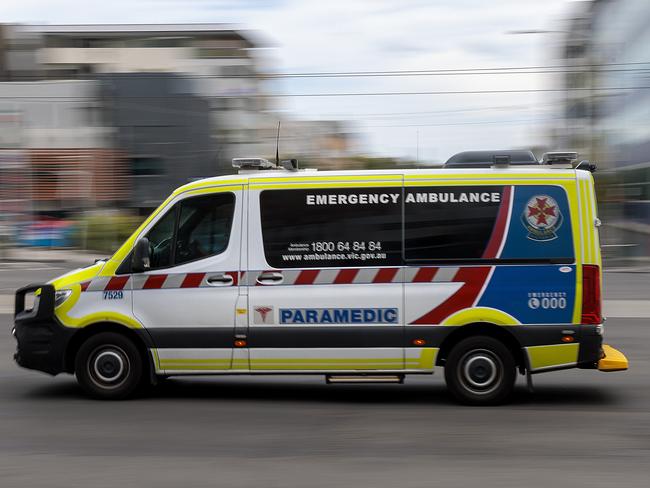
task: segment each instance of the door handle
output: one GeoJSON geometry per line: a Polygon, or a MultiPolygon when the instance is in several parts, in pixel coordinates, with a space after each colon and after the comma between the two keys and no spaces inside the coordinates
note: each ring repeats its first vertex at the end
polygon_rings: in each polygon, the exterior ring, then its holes
{"type": "Polygon", "coordinates": [[[220,273],[221,274],[211,275],[206,279],[206,283],[211,286],[228,286],[232,285],[234,281],[232,276],[228,274],[220,273]]]}
{"type": "Polygon", "coordinates": [[[282,283],[284,279],[282,273],[276,272],[264,272],[257,276],[256,282],[260,284],[271,284],[276,285],[282,283]]]}

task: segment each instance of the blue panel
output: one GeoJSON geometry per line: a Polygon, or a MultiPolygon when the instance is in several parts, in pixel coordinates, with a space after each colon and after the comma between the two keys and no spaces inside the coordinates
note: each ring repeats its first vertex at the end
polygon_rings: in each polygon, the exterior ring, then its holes
{"type": "Polygon", "coordinates": [[[575,266],[541,265],[520,266],[510,265],[497,266],[483,295],[480,299],[478,305],[498,309],[511,315],[524,324],[544,324],[571,323],[572,319],[575,296],[576,274],[575,266]]]}
{"type": "Polygon", "coordinates": [[[566,191],[561,187],[549,185],[537,185],[533,186],[514,186],[514,198],[511,217],[506,242],[501,254],[501,258],[573,258],[574,254],[569,209],[566,191]]]}

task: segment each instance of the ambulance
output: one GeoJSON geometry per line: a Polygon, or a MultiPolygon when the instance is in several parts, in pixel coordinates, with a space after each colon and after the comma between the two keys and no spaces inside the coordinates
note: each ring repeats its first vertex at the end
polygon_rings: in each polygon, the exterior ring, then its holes
{"type": "Polygon", "coordinates": [[[572,368],[618,371],[628,369],[626,356],[603,342],[602,268],[592,164],[577,162],[575,153],[548,153],[540,162],[528,151],[465,152],[451,158],[443,168],[415,170],[331,171],[299,170],[295,159],[276,164],[257,158],[232,160],[239,173],[192,182],[176,189],[111,257],[48,282],[21,287],[16,293],[14,336],[17,340],[16,362],[21,366],[54,374],[73,373],[84,391],[97,399],[122,399],[133,395],[140,387],[171,376],[240,374],[318,374],[331,383],[403,382],[406,375],[431,374],[441,366],[450,394],[459,402],[477,405],[499,404],[511,397],[518,372],[529,379],[537,373],[572,368]]]}

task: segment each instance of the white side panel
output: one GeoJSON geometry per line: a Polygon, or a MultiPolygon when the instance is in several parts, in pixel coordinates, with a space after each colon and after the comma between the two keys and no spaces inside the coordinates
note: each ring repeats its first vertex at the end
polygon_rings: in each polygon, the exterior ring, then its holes
{"type": "MultiPolygon", "coordinates": [[[[132,294],[131,290],[124,287],[122,299],[104,299],[104,295],[103,291],[88,291],[80,293],[79,298],[75,305],[68,313],[69,317],[79,318],[99,312],[114,312],[128,317],[132,317],[132,294]]],[[[129,283],[126,287],[130,288],[129,283]]]]}
{"type": "Polygon", "coordinates": [[[421,317],[428,312],[441,304],[455,293],[465,284],[461,282],[432,282],[430,283],[405,283],[405,323],[409,324],[421,317]]]}
{"type": "MultiPolygon", "coordinates": [[[[291,285],[263,286],[251,287],[250,294],[250,305],[251,323],[257,327],[282,325],[287,326],[306,327],[300,324],[280,324],[279,310],[283,308],[337,309],[356,308],[397,308],[400,312],[400,324],[373,324],[368,326],[377,327],[401,327],[402,291],[403,283],[386,283],[386,284],[344,285],[291,285]],[[260,320],[259,314],[254,310],[258,307],[270,307],[271,311],[267,313],[265,321],[260,320]]],[[[336,324],[337,328],[348,325],[363,326],[363,324],[336,324]]],[[[312,323],[311,327],[318,327],[312,323]]]]}

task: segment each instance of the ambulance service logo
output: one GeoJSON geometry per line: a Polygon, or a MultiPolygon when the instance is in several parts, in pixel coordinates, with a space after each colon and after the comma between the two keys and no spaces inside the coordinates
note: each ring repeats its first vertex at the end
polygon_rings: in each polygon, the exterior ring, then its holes
{"type": "Polygon", "coordinates": [[[269,306],[259,306],[254,308],[255,313],[254,314],[254,324],[268,324],[273,323],[273,307],[269,306]]]}
{"type": "Polygon", "coordinates": [[[539,195],[531,198],[527,203],[522,216],[522,222],[524,226],[528,231],[528,238],[532,240],[544,242],[553,240],[557,238],[556,231],[560,228],[563,218],[557,203],[553,198],[547,195],[539,195]]]}

